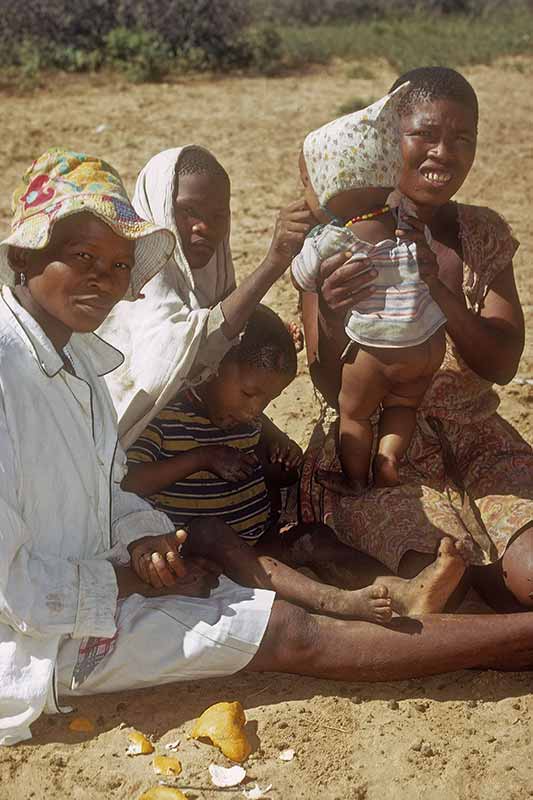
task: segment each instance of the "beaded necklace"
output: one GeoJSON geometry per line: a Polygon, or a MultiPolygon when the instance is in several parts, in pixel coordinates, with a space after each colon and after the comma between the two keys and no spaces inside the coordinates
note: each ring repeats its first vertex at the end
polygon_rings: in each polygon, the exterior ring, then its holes
{"type": "Polygon", "coordinates": [[[386,205],[381,208],[374,211],[369,212],[354,217],[345,223],[345,227],[349,227],[358,222],[372,219],[385,214],[390,210],[390,206],[386,205]]]}

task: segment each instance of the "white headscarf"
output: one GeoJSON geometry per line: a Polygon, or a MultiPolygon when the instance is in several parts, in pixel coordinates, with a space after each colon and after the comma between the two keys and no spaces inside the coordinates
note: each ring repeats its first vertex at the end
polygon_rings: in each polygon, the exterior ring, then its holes
{"type": "Polygon", "coordinates": [[[336,119],[309,134],[304,141],[303,150],[306,167],[314,190],[322,207],[338,194],[351,189],[375,187],[395,187],[399,179],[402,163],[400,144],[400,118],[398,108],[410,85],[406,82],[368,107],[336,119]]]}
{"type": "Polygon", "coordinates": [[[134,303],[119,302],[99,331],[104,338],[124,353],[124,365],[106,377],[119,418],[119,432],[123,446],[127,447],[137,438],[147,425],[184,385],[198,383],[215,372],[221,360],[234,342],[223,335],[221,328],[224,321],[220,303],[235,287],[235,277],[229,241],[229,231],[206,266],[200,270],[191,270],[185,257],[175,220],[174,201],[176,194],[176,164],[185,150],[196,145],[162,151],[147,163],[138,176],[133,199],[134,208],[141,217],[171,230],[177,239],[173,257],[159,274],[144,287],[145,298],[134,303]]]}

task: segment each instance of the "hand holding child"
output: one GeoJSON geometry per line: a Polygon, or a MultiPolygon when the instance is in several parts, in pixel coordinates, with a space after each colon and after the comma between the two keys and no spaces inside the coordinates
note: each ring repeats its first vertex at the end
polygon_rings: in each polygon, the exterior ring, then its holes
{"type": "Polygon", "coordinates": [[[377,271],[373,269],[369,270],[370,262],[366,259],[352,260],[352,252],[340,252],[323,261],[320,270],[321,287],[320,292],[322,298],[327,310],[336,315],[346,311],[362,300],[370,296],[373,292],[372,281],[377,275],[377,271]]]}
{"type": "Polygon", "coordinates": [[[412,242],[416,244],[417,261],[419,270],[420,277],[424,280],[431,292],[432,288],[440,283],[439,276],[439,267],[437,258],[430,246],[426,238],[424,230],[426,225],[420,220],[414,217],[407,217],[406,221],[409,225],[409,229],[399,229],[395,231],[400,241],[408,244],[412,242]]]}
{"type": "Polygon", "coordinates": [[[146,596],[170,594],[201,597],[207,597],[218,582],[219,568],[213,563],[204,558],[188,557],[185,561],[181,556],[180,551],[187,538],[187,531],[179,530],[175,533],[156,536],[147,536],[132,543],[128,548],[131,559],[131,568],[116,568],[119,587],[119,596],[127,596],[133,593],[138,593],[146,596]]]}

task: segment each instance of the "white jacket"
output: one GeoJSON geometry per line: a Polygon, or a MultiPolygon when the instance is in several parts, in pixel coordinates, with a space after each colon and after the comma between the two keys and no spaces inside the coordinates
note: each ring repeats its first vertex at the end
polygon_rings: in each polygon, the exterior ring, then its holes
{"type": "Polygon", "coordinates": [[[122,362],[122,355],[94,334],[73,335],[66,349],[73,363],[77,378],[65,371],[63,362],[36,321],[19,305],[9,288],[4,287],[0,299],[0,744],[12,744],[31,737],[29,726],[44,710],[57,710],[54,682],[54,668],[61,637],[113,637],[118,588],[111,560],[128,563],[127,544],[145,535],[171,532],[174,528],[166,516],[152,510],[145,501],[120,489],[126,459],[117,442],[115,413],[102,376],[122,362]]]}

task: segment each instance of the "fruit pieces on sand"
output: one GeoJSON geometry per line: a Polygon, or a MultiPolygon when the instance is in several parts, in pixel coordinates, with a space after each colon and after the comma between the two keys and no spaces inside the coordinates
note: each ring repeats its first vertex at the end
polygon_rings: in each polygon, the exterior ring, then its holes
{"type": "Polygon", "coordinates": [[[233,702],[222,702],[214,704],[204,711],[195,723],[191,734],[193,739],[208,739],[229,759],[236,762],[243,762],[250,754],[252,749],[245,732],[244,728],[246,720],[243,708],[239,701],[233,702]]]}
{"type": "Polygon", "coordinates": [[[174,757],[163,755],[154,756],[153,763],[154,772],[159,775],[172,777],[179,775],[182,771],[182,766],[180,761],[174,757]]]}
{"type": "Polygon", "coordinates": [[[128,755],[151,754],[154,750],[154,746],[141,732],[133,730],[128,736],[130,743],[126,752],[128,755]]]}
{"type": "Polygon", "coordinates": [[[179,790],[171,787],[161,785],[150,789],[143,793],[139,799],[140,800],[188,800],[185,794],[179,790]]]}

